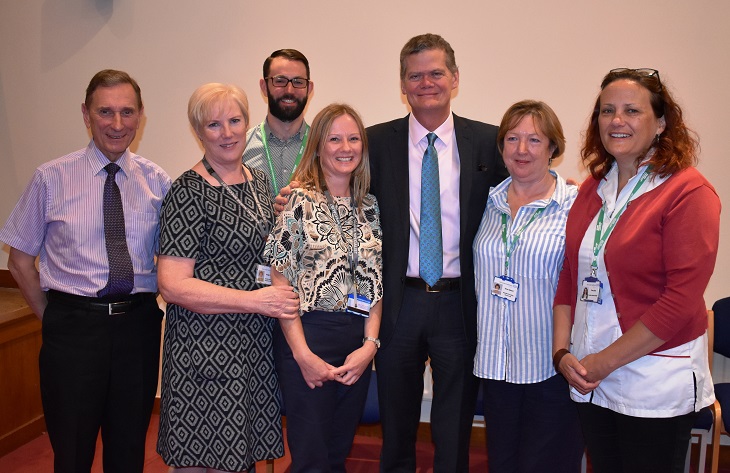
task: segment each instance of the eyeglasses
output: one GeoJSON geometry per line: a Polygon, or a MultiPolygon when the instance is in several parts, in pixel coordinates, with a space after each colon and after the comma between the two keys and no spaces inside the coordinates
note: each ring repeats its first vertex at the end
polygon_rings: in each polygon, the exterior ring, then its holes
{"type": "Polygon", "coordinates": [[[609,71],[609,74],[618,74],[626,72],[631,72],[636,73],[643,76],[650,77],[656,77],[659,87],[660,92],[663,88],[663,87],[658,70],[650,68],[639,68],[635,69],[629,68],[617,68],[609,71]]]}
{"type": "Polygon", "coordinates": [[[290,82],[294,88],[306,88],[310,80],[308,79],[297,77],[290,79],[284,76],[276,76],[272,77],[267,77],[264,79],[271,80],[274,87],[281,88],[287,87],[290,82]]]}

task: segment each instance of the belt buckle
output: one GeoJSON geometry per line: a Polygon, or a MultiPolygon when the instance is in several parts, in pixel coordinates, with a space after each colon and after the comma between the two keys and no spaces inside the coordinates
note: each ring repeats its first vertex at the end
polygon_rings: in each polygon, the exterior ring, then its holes
{"type": "Polygon", "coordinates": [[[426,283],[426,292],[429,293],[437,293],[441,292],[440,289],[433,289],[435,288],[426,283]]]}
{"type": "Polygon", "coordinates": [[[108,315],[121,315],[127,312],[127,307],[130,303],[127,301],[123,301],[121,302],[113,302],[108,304],[108,315]],[[115,310],[118,306],[119,310],[115,310]]]}

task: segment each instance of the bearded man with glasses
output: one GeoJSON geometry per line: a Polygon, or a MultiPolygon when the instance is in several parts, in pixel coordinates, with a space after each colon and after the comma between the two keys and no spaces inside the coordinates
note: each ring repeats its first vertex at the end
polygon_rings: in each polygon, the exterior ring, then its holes
{"type": "Polygon", "coordinates": [[[260,81],[261,92],[268,98],[268,112],[266,117],[260,124],[248,130],[246,148],[243,154],[243,162],[249,166],[263,170],[270,177],[272,196],[276,196],[281,188],[287,185],[297,166],[307,141],[309,126],[304,120],[304,112],[308,100],[313,90],[314,85],[310,78],[309,62],[302,53],[294,49],[282,49],[273,52],[265,61],[263,67],[263,77],[260,81]]]}

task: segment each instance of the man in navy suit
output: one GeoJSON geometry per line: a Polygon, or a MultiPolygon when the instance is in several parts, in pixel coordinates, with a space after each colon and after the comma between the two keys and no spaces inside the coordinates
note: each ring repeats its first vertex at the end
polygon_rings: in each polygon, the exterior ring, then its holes
{"type": "Polygon", "coordinates": [[[384,303],[380,333],[381,346],[376,357],[383,440],[381,472],[414,472],[416,435],[420,417],[425,362],[430,358],[434,387],[431,415],[432,439],[435,445],[434,473],[468,472],[471,425],[474,413],[477,383],[472,373],[477,331],[472,244],[485,207],[489,189],[508,176],[496,144],[497,127],[456,116],[451,111],[451,94],[459,85],[459,72],[452,47],[439,35],[425,34],[410,39],[401,51],[401,88],[413,112],[404,118],[373,126],[367,129],[371,167],[371,191],[378,199],[383,233],[384,303]],[[421,166],[430,133],[436,133],[434,144],[438,157],[438,173],[443,260],[440,279],[431,286],[423,280],[419,262],[421,195],[421,166]]]}

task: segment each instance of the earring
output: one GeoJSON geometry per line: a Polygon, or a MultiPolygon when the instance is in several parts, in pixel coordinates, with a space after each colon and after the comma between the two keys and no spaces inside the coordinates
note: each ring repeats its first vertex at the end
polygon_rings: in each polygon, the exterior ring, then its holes
{"type": "Polygon", "coordinates": [[[656,134],[655,137],[654,144],[658,144],[660,139],[660,134],[656,134]]]}

